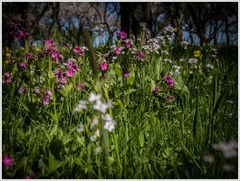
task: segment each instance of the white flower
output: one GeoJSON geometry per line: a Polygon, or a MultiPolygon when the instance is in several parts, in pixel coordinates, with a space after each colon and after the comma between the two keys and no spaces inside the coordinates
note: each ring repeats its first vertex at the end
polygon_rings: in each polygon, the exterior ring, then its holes
{"type": "Polygon", "coordinates": [[[79,112],[82,110],[87,109],[87,102],[82,100],[80,100],[78,105],[74,108],[73,112],[76,112],[74,113],[79,112]]]}
{"type": "Polygon", "coordinates": [[[97,154],[101,152],[101,147],[99,146],[98,145],[95,149],[95,154],[97,154]]]}
{"type": "Polygon", "coordinates": [[[95,118],[93,119],[91,124],[90,127],[91,130],[95,128],[94,127],[98,124],[99,121],[97,117],[93,117],[95,118]]]}
{"type": "Polygon", "coordinates": [[[101,99],[101,95],[99,94],[97,94],[97,95],[91,92],[89,98],[88,97],[89,102],[93,102],[98,101],[101,99]]]}
{"type": "Polygon", "coordinates": [[[176,73],[180,73],[181,66],[173,65],[173,69],[174,68],[176,73]]]}
{"type": "Polygon", "coordinates": [[[173,32],[174,30],[174,29],[171,25],[167,25],[169,26],[165,27],[165,30],[168,32],[173,32]]]}
{"type": "Polygon", "coordinates": [[[186,60],[185,59],[182,58],[178,61],[182,62],[186,60]]]}
{"type": "Polygon", "coordinates": [[[107,111],[108,107],[108,105],[101,102],[101,100],[97,100],[95,104],[93,105],[93,109],[101,112],[104,113],[107,111]]]}
{"type": "Polygon", "coordinates": [[[213,69],[214,68],[212,64],[207,64],[206,66],[209,68],[213,69]]]}
{"type": "Polygon", "coordinates": [[[116,125],[116,123],[109,114],[104,115],[106,116],[102,116],[104,121],[105,121],[104,125],[104,129],[109,130],[107,131],[112,132],[116,125]]]}
{"type": "Polygon", "coordinates": [[[95,131],[95,132],[90,138],[91,141],[96,141],[99,136],[100,138],[100,133],[98,129],[95,131]]]}
{"type": "Polygon", "coordinates": [[[197,59],[195,58],[191,58],[188,60],[190,64],[194,64],[197,63],[197,59]]]}
{"type": "Polygon", "coordinates": [[[78,132],[80,133],[84,131],[84,127],[83,124],[80,124],[80,127],[78,128],[77,129],[78,132]]]}

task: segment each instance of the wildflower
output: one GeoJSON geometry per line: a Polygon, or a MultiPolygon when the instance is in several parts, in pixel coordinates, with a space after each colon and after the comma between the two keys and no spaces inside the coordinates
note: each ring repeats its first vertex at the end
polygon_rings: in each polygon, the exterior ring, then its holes
{"type": "Polygon", "coordinates": [[[213,163],[214,161],[215,160],[213,155],[211,154],[207,155],[206,154],[203,158],[204,161],[206,162],[213,163]]]}
{"type": "Polygon", "coordinates": [[[213,69],[214,68],[212,64],[207,64],[206,66],[211,69],[213,69]]]}
{"type": "Polygon", "coordinates": [[[158,87],[155,86],[152,90],[152,93],[158,93],[159,91],[158,87]]]}
{"type": "Polygon", "coordinates": [[[225,163],[223,166],[223,170],[226,172],[232,172],[234,169],[234,167],[230,165],[225,163]]]}
{"type": "Polygon", "coordinates": [[[73,62],[71,58],[70,60],[68,60],[67,64],[66,64],[68,68],[72,68],[73,64],[73,62]]]}
{"type": "Polygon", "coordinates": [[[73,77],[74,72],[73,69],[69,69],[66,71],[66,75],[69,77],[73,77]]]}
{"type": "Polygon", "coordinates": [[[96,125],[97,125],[99,121],[97,117],[93,117],[95,118],[93,119],[91,124],[90,127],[91,130],[94,129],[96,125]]]}
{"type": "Polygon", "coordinates": [[[55,60],[57,64],[59,64],[58,53],[56,49],[52,49],[51,52],[51,57],[55,60]]]}
{"type": "Polygon", "coordinates": [[[31,53],[27,53],[25,56],[26,59],[33,59],[33,54],[31,53]]]}
{"type": "Polygon", "coordinates": [[[107,131],[112,132],[116,125],[116,123],[111,117],[109,114],[105,114],[107,115],[103,116],[103,120],[105,121],[104,125],[104,129],[109,130],[107,131]]]}
{"type": "Polygon", "coordinates": [[[176,73],[180,73],[181,66],[173,65],[173,69],[174,68],[176,73]]]}
{"type": "Polygon", "coordinates": [[[50,99],[52,95],[52,91],[51,90],[47,90],[45,95],[49,97],[50,99]]]}
{"type": "Polygon", "coordinates": [[[95,132],[90,138],[91,141],[96,141],[99,136],[100,138],[100,133],[98,128],[95,132]]]}
{"type": "Polygon", "coordinates": [[[45,106],[49,104],[49,97],[48,96],[44,96],[42,99],[42,104],[45,106]]]}
{"type": "Polygon", "coordinates": [[[124,71],[126,72],[123,72],[123,76],[126,78],[128,78],[130,74],[128,71],[124,71]]]}
{"type": "Polygon", "coordinates": [[[108,105],[104,103],[101,102],[101,100],[97,100],[95,104],[93,105],[93,109],[99,111],[103,113],[105,113],[108,108],[108,105]]]}
{"type": "Polygon", "coordinates": [[[186,59],[182,58],[178,61],[182,62],[185,61],[185,60],[186,59]]]}
{"type": "Polygon", "coordinates": [[[99,146],[98,145],[95,149],[94,153],[97,154],[99,154],[101,151],[101,147],[99,146]]]}
{"type": "Polygon", "coordinates": [[[183,41],[182,40],[181,45],[184,49],[188,49],[187,48],[189,44],[187,41],[183,41]]]}
{"type": "Polygon", "coordinates": [[[174,28],[170,25],[169,25],[165,27],[165,30],[168,32],[172,32],[170,33],[174,32],[174,28]]]}
{"type": "Polygon", "coordinates": [[[191,58],[188,60],[190,64],[196,64],[197,63],[197,59],[195,58],[191,58]]]}
{"type": "Polygon", "coordinates": [[[83,124],[80,124],[80,127],[78,128],[77,129],[78,132],[80,133],[84,131],[84,127],[83,124]]]}
{"type": "Polygon", "coordinates": [[[82,110],[87,109],[87,102],[83,100],[80,100],[77,106],[74,108],[73,112],[76,112],[74,113],[79,112],[82,110]]]}
{"type": "Polygon", "coordinates": [[[85,85],[82,83],[78,83],[78,87],[77,85],[78,90],[81,90],[85,88],[85,85]]]}
{"type": "Polygon", "coordinates": [[[13,81],[12,80],[11,73],[7,72],[5,73],[4,74],[4,83],[9,84],[13,81]]]}
{"type": "Polygon", "coordinates": [[[55,76],[59,79],[63,78],[61,77],[63,76],[61,71],[60,70],[56,70],[55,72],[55,76]]]}
{"type": "Polygon", "coordinates": [[[125,44],[125,47],[128,49],[132,47],[132,42],[129,40],[127,40],[125,44]]]}
{"type": "Polygon", "coordinates": [[[11,155],[5,154],[2,159],[3,163],[3,166],[6,167],[11,167],[13,164],[13,159],[9,156],[11,155]]]}
{"type": "Polygon", "coordinates": [[[121,47],[115,47],[115,49],[114,50],[116,55],[120,55],[121,53],[121,47]]]}
{"type": "Polygon", "coordinates": [[[74,72],[78,72],[79,70],[79,68],[77,64],[73,64],[72,68],[74,72]]]}
{"type": "Polygon", "coordinates": [[[83,50],[78,46],[76,46],[73,50],[74,52],[79,54],[80,57],[84,56],[85,53],[84,50],[83,50]]]}
{"type": "Polygon", "coordinates": [[[124,40],[125,38],[126,40],[127,34],[123,31],[121,32],[117,32],[117,35],[118,39],[124,40]]]}
{"type": "Polygon", "coordinates": [[[26,66],[25,62],[20,62],[19,64],[18,62],[18,67],[23,70],[27,67],[26,66]]]}
{"type": "Polygon", "coordinates": [[[175,85],[175,80],[174,82],[173,78],[169,75],[164,77],[164,81],[170,86],[171,86],[171,87],[175,85]]]}
{"type": "Polygon", "coordinates": [[[238,146],[236,142],[231,141],[229,142],[221,142],[218,144],[213,144],[213,148],[216,150],[222,151],[224,155],[225,158],[232,158],[237,157],[238,153],[237,150],[238,146]]]}
{"type": "Polygon", "coordinates": [[[88,97],[89,102],[93,102],[97,101],[101,99],[101,95],[99,94],[97,94],[97,95],[91,92],[89,98],[88,97]]]}
{"type": "Polygon", "coordinates": [[[26,92],[26,88],[22,87],[21,86],[18,90],[18,93],[21,94],[25,93],[26,92]]]}
{"type": "Polygon", "coordinates": [[[50,47],[53,46],[54,42],[53,44],[53,40],[49,39],[50,40],[45,40],[42,42],[50,47]]]}
{"type": "Polygon", "coordinates": [[[144,53],[142,51],[138,50],[135,52],[135,58],[138,60],[143,60],[144,58],[144,53]]]}
{"type": "Polygon", "coordinates": [[[167,103],[171,103],[175,100],[174,96],[167,95],[166,97],[165,95],[165,100],[167,103]]]}
{"type": "Polygon", "coordinates": [[[36,95],[40,95],[41,91],[40,92],[40,88],[36,87],[35,88],[34,90],[36,95]]]}
{"type": "Polygon", "coordinates": [[[100,66],[102,71],[106,71],[108,68],[108,67],[107,63],[102,63],[100,66]]]}
{"type": "Polygon", "coordinates": [[[199,56],[200,58],[201,53],[202,52],[198,50],[193,52],[194,57],[198,58],[199,56]]]}
{"type": "Polygon", "coordinates": [[[62,78],[61,76],[60,83],[63,85],[67,83],[67,80],[65,76],[63,76],[62,78]]]}

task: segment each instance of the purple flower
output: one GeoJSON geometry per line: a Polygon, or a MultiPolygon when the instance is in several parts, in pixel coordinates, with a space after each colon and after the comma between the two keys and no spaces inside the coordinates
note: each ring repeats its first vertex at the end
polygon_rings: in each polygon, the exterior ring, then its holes
{"type": "Polygon", "coordinates": [[[123,76],[126,78],[128,78],[130,74],[127,70],[126,72],[123,73],[123,76]]]}
{"type": "Polygon", "coordinates": [[[164,81],[170,86],[171,86],[171,87],[175,85],[175,80],[174,82],[173,78],[169,75],[164,77],[164,81]]]}
{"type": "Polygon", "coordinates": [[[11,155],[5,154],[2,159],[3,163],[4,166],[7,167],[11,167],[13,164],[13,159],[9,156],[11,155]]]}
{"type": "Polygon", "coordinates": [[[116,55],[120,55],[121,53],[121,47],[115,47],[115,49],[114,50],[116,55]]]}
{"type": "Polygon", "coordinates": [[[78,90],[81,90],[85,88],[85,85],[82,83],[78,83],[78,90]]]}
{"type": "Polygon", "coordinates": [[[49,97],[48,96],[44,96],[42,99],[42,104],[45,106],[49,104],[49,97]]]}
{"type": "Polygon", "coordinates": [[[72,68],[73,64],[73,61],[71,60],[69,60],[66,65],[67,65],[68,68],[72,68]]]}
{"type": "Polygon", "coordinates": [[[74,52],[79,54],[80,57],[84,56],[85,53],[84,50],[83,50],[78,46],[77,46],[74,48],[73,49],[74,52]]]}
{"type": "Polygon", "coordinates": [[[18,93],[21,94],[25,93],[26,92],[26,88],[22,87],[21,86],[18,90],[18,93]]]}
{"type": "Polygon", "coordinates": [[[73,77],[74,72],[73,69],[69,69],[66,71],[66,75],[69,77],[73,77]]]}
{"type": "Polygon", "coordinates": [[[138,50],[135,52],[135,56],[137,60],[143,60],[144,58],[144,53],[142,51],[138,50]]]}
{"type": "Polygon", "coordinates": [[[25,56],[26,59],[33,59],[33,54],[31,53],[27,53],[25,56]]]}
{"type": "Polygon", "coordinates": [[[72,68],[74,72],[78,72],[79,70],[79,69],[78,65],[74,64],[73,64],[72,68]]]}
{"type": "Polygon", "coordinates": [[[125,47],[128,49],[132,47],[132,44],[130,40],[129,40],[125,43],[125,47]]]}
{"type": "Polygon", "coordinates": [[[63,85],[67,83],[67,80],[65,76],[63,76],[60,81],[61,84],[63,85]]]}
{"type": "Polygon", "coordinates": [[[158,93],[159,91],[158,87],[155,86],[152,90],[153,93],[158,93]]]}
{"type": "Polygon", "coordinates": [[[54,42],[53,44],[53,40],[49,39],[50,40],[44,40],[43,43],[48,45],[49,47],[53,46],[54,42]]]}
{"type": "Polygon", "coordinates": [[[55,72],[55,76],[59,79],[63,78],[61,77],[63,76],[61,71],[60,70],[56,70],[55,72]]]}
{"type": "Polygon", "coordinates": [[[13,81],[12,80],[11,73],[7,72],[5,73],[4,74],[4,83],[9,84],[13,81]]]}
{"type": "Polygon", "coordinates": [[[20,62],[19,64],[18,62],[18,67],[23,70],[27,67],[26,66],[25,62],[20,62]]]}
{"type": "Polygon", "coordinates": [[[121,32],[117,32],[117,35],[118,39],[124,40],[125,38],[126,40],[127,34],[123,31],[121,32]]]}
{"type": "Polygon", "coordinates": [[[45,95],[49,97],[50,99],[52,95],[52,91],[51,90],[47,90],[45,95]]]}
{"type": "Polygon", "coordinates": [[[102,71],[106,71],[108,68],[108,67],[107,63],[102,63],[100,66],[100,67],[102,71]]]}
{"type": "Polygon", "coordinates": [[[56,63],[59,64],[58,53],[56,49],[52,49],[51,52],[51,56],[54,60],[55,58],[56,63]]]}

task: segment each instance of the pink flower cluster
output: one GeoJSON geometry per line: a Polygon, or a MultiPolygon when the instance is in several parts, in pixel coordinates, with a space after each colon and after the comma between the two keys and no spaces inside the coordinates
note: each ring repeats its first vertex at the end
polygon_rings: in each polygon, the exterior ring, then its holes
{"type": "Polygon", "coordinates": [[[123,40],[127,38],[127,34],[123,31],[121,32],[117,32],[117,36],[119,40],[120,39],[123,40]]]}
{"type": "Polygon", "coordinates": [[[79,55],[81,57],[83,57],[85,54],[84,50],[82,49],[78,46],[77,46],[72,50],[79,55]]]}
{"type": "Polygon", "coordinates": [[[144,58],[144,54],[141,50],[137,50],[135,53],[135,58],[138,60],[143,60],[144,58]]]}
{"type": "Polygon", "coordinates": [[[11,167],[13,164],[13,160],[10,156],[9,154],[5,154],[2,159],[3,165],[5,167],[11,167]]]}
{"type": "Polygon", "coordinates": [[[10,84],[12,81],[11,73],[7,72],[5,73],[4,74],[4,81],[2,81],[6,84],[10,84]]]}
{"type": "Polygon", "coordinates": [[[25,62],[20,62],[19,64],[18,62],[18,67],[22,70],[23,70],[27,67],[26,66],[25,62]]]}
{"type": "Polygon", "coordinates": [[[102,63],[100,66],[100,67],[102,71],[106,71],[108,68],[108,67],[107,63],[102,63]]]}
{"type": "Polygon", "coordinates": [[[52,99],[52,94],[51,90],[47,90],[43,98],[42,99],[42,104],[45,106],[49,104],[51,97],[52,99]]]}
{"type": "Polygon", "coordinates": [[[175,81],[173,79],[170,75],[168,75],[163,78],[166,83],[171,87],[173,87],[175,85],[175,81]]]}

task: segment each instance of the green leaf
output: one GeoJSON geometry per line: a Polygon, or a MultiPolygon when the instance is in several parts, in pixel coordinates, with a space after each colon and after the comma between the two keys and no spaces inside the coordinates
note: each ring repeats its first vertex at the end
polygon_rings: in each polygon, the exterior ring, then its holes
{"type": "Polygon", "coordinates": [[[143,147],[144,145],[144,135],[143,131],[140,131],[139,135],[139,139],[140,147],[143,147]]]}
{"type": "Polygon", "coordinates": [[[137,90],[135,89],[131,89],[127,90],[124,94],[125,95],[129,95],[137,90]]]}
{"type": "Polygon", "coordinates": [[[59,163],[58,162],[50,151],[49,152],[49,163],[48,168],[49,166],[49,172],[51,173],[57,170],[59,166],[59,163]]]}
{"type": "Polygon", "coordinates": [[[131,85],[134,83],[135,79],[133,76],[129,76],[131,77],[128,77],[127,82],[131,85]]]}

